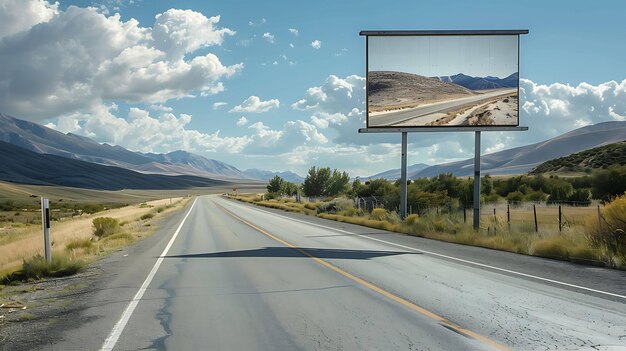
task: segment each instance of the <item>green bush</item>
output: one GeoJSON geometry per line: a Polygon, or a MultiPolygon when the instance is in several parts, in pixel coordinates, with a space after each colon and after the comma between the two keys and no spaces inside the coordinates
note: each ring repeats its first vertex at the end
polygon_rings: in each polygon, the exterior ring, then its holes
{"type": "Polygon", "coordinates": [[[140,218],[141,220],[145,220],[150,219],[154,217],[154,214],[152,213],[145,213],[147,214],[143,214],[140,218]]]}
{"type": "Polygon", "coordinates": [[[94,243],[89,239],[76,239],[74,240],[69,242],[66,246],[66,250],[70,251],[80,249],[90,250],[94,247],[94,243]]]}
{"type": "Polygon", "coordinates": [[[98,237],[101,238],[118,232],[120,229],[119,220],[109,217],[99,217],[92,220],[94,228],[93,234],[98,237]]]}

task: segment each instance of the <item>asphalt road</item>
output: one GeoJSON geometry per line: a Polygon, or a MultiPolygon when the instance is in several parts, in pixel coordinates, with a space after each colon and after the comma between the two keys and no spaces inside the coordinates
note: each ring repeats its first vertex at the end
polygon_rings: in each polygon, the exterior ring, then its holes
{"type": "Polygon", "coordinates": [[[446,112],[450,110],[454,110],[469,106],[477,102],[490,99],[499,96],[508,95],[518,91],[515,89],[511,89],[503,90],[499,89],[490,92],[457,99],[430,104],[409,109],[405,109],[398,111],[390,112],[383,114],[374,115],[369,117],[369,126],[373,127],[380,126],[391,126],[413,118],[426,116],[427,115],[440,112],[446,112]]]}
{"type": "Polygon", "coordinates": [[[490,350],[497,349],[534,350],[626,350],[626,272],[592,267],[440,242],[251,206],[214,196],[204,196],[162,226],[154,236],[119,253],[119,262],[113,264],[117,273],[90,297],[92,307],[83,312],[81,327],[65,331],[62,341],[43,348],[57,350],[346,350],[490,350]]]}

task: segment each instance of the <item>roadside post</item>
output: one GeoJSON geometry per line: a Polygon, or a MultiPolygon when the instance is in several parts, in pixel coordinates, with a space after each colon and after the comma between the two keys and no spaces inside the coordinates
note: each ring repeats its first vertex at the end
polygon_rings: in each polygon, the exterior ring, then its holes
{"type": "Polygon", "coordinates": [[[44,254],[46,262],[49,264],[51,263],[51,251],[50,228],[50,218],[49,199],[41,197],[42,219],[42,223],[44,238],[44,254]]]}

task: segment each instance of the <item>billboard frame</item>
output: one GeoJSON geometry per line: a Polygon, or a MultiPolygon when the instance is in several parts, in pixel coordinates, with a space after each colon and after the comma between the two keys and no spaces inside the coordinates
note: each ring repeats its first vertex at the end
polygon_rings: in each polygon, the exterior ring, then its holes
{"type": "MultiPolygon", "coordinates": [[[[407,212],[407,158],[408,132],[474,132],[475,136],[474,159],[473,226],[475,230],[480,230],[480,184],[481,174],[480,170],[481,142],[481,131],[528,131],[528,126],[520,126],[519,104],[518,100],[518,121],[516,126],[501,126],[439,127],[396,127],[392,126],[386,127],[369,127],[369,102],[367,98],[367,84],[369,77],[369,49],[368,40],[369,36],[477,36],[500,35],[517,35],[518,75],[520,71],[520,35],[529,34],[529,29],[515,29],[513,30],[361,30],[358,35],[366,37],[366,82],[365,86],[366,92],[366,128],[359,128],[358,133],[401,133],[402,138],[401,147],[401,178],[400,201],[400,218],[405,219],[407,212]]],[[[520,87],[518,81],[518,99],[520,87]]]]}
{"type": "MultiPolygon", "coordinates": [[[[520,44],[519,35],[524,34],[528,34],[529,30],[399,30],[377,31],[366,31],[359,31],[359,36],[366,36],[366,82],[365,86],[366,100],[366,107],[365,111],[366,115],[366,128],[399,128],[394,126],[375,126],[370,127],[368,83],[369,83],[369,36],[387,37],[394,36],[510,36],[517,35],[517,71],[519,76],[520,66],[520,44]]],[[[518,110],[517,123],[513,126],[519,126],[519,96],[520,94],[519,79],[518,75],[517,93],[518,97],[518,110]]],[[[493,126],[483,126],[489,128],[507,127],[510,125],[497,125],[493,126]]],[[[406,128],[434,128],[427,126],[411,126],[406,128]]],[[[453,127],[439,126],[438,128],[455,128],[453,127]]]]}

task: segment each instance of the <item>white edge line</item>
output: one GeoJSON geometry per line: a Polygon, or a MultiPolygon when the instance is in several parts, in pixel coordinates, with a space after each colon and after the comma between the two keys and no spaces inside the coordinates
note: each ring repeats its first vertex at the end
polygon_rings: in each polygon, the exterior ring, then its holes
{"type": "Polygon", "coordinates": [[[455,257],[437,253],[408,246],[387,241],[348,231],[327,226],[301,220],[285,216],[268,211],[253,207],[240,205],[241,207],[250,208],[257,211],[273,215],[286,219],[297,222],[327,229],[334,231],[348,234],[357,235],[362,238],[380,242],[390,245],[407,249],[423,253],[448,259],[494,270],[534,279],[560,285],[610,296],[620,298],[626,300],[626,296],[572,284],[551,279],[520,272],[471,261],[455,257]]]}
{"type": "Polygon", "coordinates": [[[115,346],[120,336],[138,304],[158,270],[169,250],[173,244],[186,220],[190,214],[197,200],[195,197],[194,201],[165,248],[155,263],[153,267],[137,292],[124,310],[120,318],[115,325],[101,347],[99,351],[111,351],[115,346]]]}

